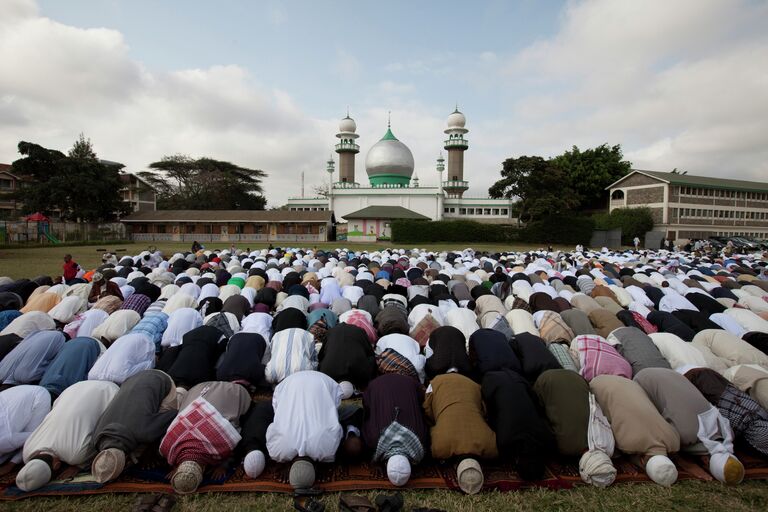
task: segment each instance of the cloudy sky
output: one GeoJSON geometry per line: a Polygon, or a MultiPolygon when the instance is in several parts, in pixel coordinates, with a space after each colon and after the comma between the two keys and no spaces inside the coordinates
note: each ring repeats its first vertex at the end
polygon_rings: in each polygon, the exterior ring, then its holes
{"type": "Polygon", "coordinates": [[[323,166],[333,148],[338,121],[348,109],[359,125],[361,153],[358,157],[358,181],[364,182],[364,154],[384,134],[389,109],[394,133],[412,149],[422,184],[437,183],[434,161],[442,145],[445,119],[457,103],[467,117],[470,143],[465,172],[472,196],[484,195],[507,157],[527,154],[554,156],[575,145],[620,144],[636,168],[669,170],[675,167],[693,174],[768,180],[768,2],[742,0],[602,0],[566,1],[545,0],[337,2],[232,0],[227,2],[126,0],[1,0],[0,9],[0,163],[17,160],[16,144],[22,139],[65,151],[82,131],[91,138],[100,157],[125,163],[128,171],[140,171],[163,156],[179,153],[223,159],[270,173],[265,185],[270,207],[298,194],[300,174],[305,171],[307,189],[328,179],[323,166]]]}

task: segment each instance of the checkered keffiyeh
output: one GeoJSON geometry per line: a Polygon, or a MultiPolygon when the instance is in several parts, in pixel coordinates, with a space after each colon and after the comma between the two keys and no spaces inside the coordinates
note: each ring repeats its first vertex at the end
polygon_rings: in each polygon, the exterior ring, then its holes
{"type": "Polygon", "coordinates": [[[193,461],[203,465],[218,463],[230,455],[241,439],[240,433],[203,397],[199,397],[178,414],[169,427],[160,444],[160,453],[173,467],[184,461],[193,461]]]}
{"type": "Polygon", "coordinates": [[[765,455],[768,455],[768,412],[746,393],[731,385],[727,385],[718,402],[717,406],[721,413],[729,422],[735,435],[744,437],[750,445],[765,455]]]}
{"type": "Polygon", "coordinates": [[[147,296],[142,294],[132,294],[129,298],[124,301],[120,309],[136,311],[140,316],[144,315],[144,314],[151,304],[152,303],[151,299],[147,296]]]}
{"type": "Polygon", "coordinates": [[[559,343],[550,343],[547,348],[554,356],[562,368],[567,370],[571,370],[578,373],[578,369],[575,362],[571,356],[568,347],[559,343]]]}
{"type": "Polygon", "coordinates": [[[524,300],[522,298],[516,297],[513,302],[512,305],[512,309],[521,309],[526,311],[530,313],[533,313],[533,311],[529,304],[524,300]]]}
{"type": "Polygon", "coordinates": [[[609,344],[601,336],[589,335],[581,335],[576,338],[576,344],[579,354],[581,368],[580,373],[587,381],[591,381],[595,377],[601,375],[615,375],[632,379],[632,370],[629,362],[625,359],[609,344]]]}
{"type": "Polygon", "coordinates": [[[416,434],[406,427],[394,420],[381,434],[379,438],[373,460],[375,461],[386,460],[396,455],[404,455],[413,465],[418,463],[424,458],[424,447],[416,434]]]}
{"type": "Polygon", "coordinates": [[[388,348],[376,357],[377,366],[381,374],[394,373],[411,377],[419,381],[418,373],[412,362],[394,349],[388,348]]]}

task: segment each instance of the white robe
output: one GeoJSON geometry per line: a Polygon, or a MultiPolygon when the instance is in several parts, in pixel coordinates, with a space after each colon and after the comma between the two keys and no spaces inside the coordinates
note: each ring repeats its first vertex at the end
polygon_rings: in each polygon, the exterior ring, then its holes
{"type": "Polygon", "coordinates": [[[181,345],[183,336],[188,332],[203,325],[203,319],[199,312],[192,308],[179,308],[169,315],[168,324],[166,329],[163,334],[161,344],[164,347],[172,347],[181,345]]]}
{"type": "Polygon", "coordinates": [[[275,414],[273,423],[269,425],[266,434],[267,449],[270,457],[277,462],[288,462],[297,457],[306,457],[319,462],[333,462],[344,432],[338,420],[338,410],[343,394],[340,385],[326,375],[315,371],[302,371],[288,376],[275,388],[272,401],[275,414]]]}
{"type": "Polygon", "coordinates": [[[0,464],[10,459],[15,464],[22,462],[22,455],[20,450],[30,435],[40,424],[51,409],[51,395],[46,389],[40,386],[28,385],[19,385],[0,392],[0,464]]]}
{"type": "Polygon", "coordinates": [[[107,320],[109,315],[106,311],[99,309],[92,309],[83,313],[81,323],[77,330],[76,337],[82,337],[84,336],[91,337],[93,330],[107,320]]]}
{"type": "Polygon", "coordinates": [[[23,461],[26,463],[39,454],[49,454],[57,457],[68,465],[79,465],[86,462],[96,454],[91,445],[91,438],[97,422],[120,388],[112,382],[96,381],[81,381],[67,388],[54,403],[50,412],[28,438],[23,447],[23,461]]]}
{"type": "Polygon", "coordinates": [[[116,340],[96,362],[88,373],[88,380],[110,381],[120,385],[131,376],[141,371],[154,368],[155,360],[155,344],[143,333],[129,333],[116,340]]]}

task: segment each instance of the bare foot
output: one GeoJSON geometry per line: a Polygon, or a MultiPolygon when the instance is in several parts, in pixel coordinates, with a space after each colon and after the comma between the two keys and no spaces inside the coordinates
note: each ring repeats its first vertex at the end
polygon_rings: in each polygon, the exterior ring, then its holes
{"type": "Polygon", "coordinates": [[[80,467],[76,466],[67,466],[64,470],[59,473],[56,477],[57,480],[67,480],[72,478],[77,475],[80,471],[80,467]]]}

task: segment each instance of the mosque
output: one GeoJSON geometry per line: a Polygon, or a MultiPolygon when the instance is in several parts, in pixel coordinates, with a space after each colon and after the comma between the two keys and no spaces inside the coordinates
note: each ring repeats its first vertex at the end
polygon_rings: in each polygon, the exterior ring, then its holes
{"type": "Polygon", "coordinates": [[[336,164],[332,157],[327,163],[330,187],[327,196],[311,198],[295,197],[289,199],[286,206],[291,212],[332,211],[338,222],[336,234],[337,238],[352,241],[365,241],[388,240],[391,236],[391,221],[398,219],[446,220],[470,220],[488,223],[508,224],[513,222],[512,211],[512,200],[483,197],[463,197],[470,185],[464,174],[464,153],[469,147],[465,116],[457,109],[447,117],[443,147],[447,154],[447,167],[441,152],[435,167],[439,177],[437,186],[420,186],[418,176],[414,175],[414,160],[411,150],[395,136],[389,122],[384,136],[369,149],[365,161],[367,183],[358,182],[356,176],[356,157],[360,150],[356,122],[348,115],[340,121],[335,151],[338,155],[338,174],[335,180],[336,164]]]}

